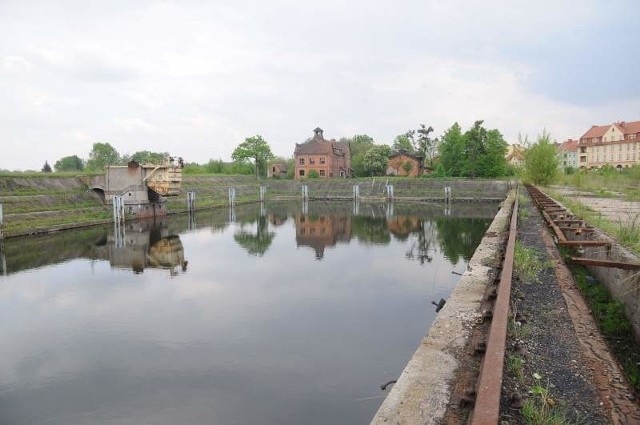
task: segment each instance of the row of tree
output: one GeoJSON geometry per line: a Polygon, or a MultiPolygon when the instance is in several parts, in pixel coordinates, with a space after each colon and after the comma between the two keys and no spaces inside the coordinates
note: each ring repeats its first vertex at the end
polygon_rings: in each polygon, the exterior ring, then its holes
{"type": "MultiPolygon", "coordinates": [[[[504,176],[511,173],[505,158],[508,145],[498,129],[486,129],[481,121],[477,121],[464,134],[459,124],[455,123],[439,138],[432,137],[433,128],[422,123],[416,130],[410,130],[395,137],[392,145],[376,144],[373,138],[365,134],[339,139],[351,145],[351,165],[355,176],[372,176],[385,174],[389,155],[394,151],[402,151],[422,158],[425,167],[430,168],[433,175],[442,176],[475,178],[480,177],[486,178],[504,176]]],[[[211,174],[254,174],[258,177],[266,175],[268,165],[274,161],[287,163],[289,177],[293,177],[294,159],[275,158],[267,141],[258,135],[247,138],[236,147],[232,154],[232,162],[212,160],[205,164],[187,163],[184,170],[186,174],[206,173],[211,174]]],[[[165,152],[139,151],[131,155],[122,155],[108,143],[94,143],[87,159],[83,160],[76,155],[64,157],[55,162],[54,171],[77,171],[100,172],[108,165],[123,165],[132,160],[140,162],[160,163],[170,155],[165,152]]],[[[557,165],[554,145],[550,140],[548,133],[544,132],[534,144],[530,145],[525,138],[526,149],[525,153],[526,171],[528,178],[536,183],[547,182],[553,178],[557,165]]],[[[52,172],[50,165],[46,163],[41,171],[52,172]]]]}

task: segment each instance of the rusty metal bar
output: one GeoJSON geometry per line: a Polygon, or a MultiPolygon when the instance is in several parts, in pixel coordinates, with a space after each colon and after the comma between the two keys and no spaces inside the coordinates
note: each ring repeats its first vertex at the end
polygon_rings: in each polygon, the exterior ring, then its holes
{"type": "Polygon", "coordinates": [[[552,228],[553,229],[556,236],[560,242],[567,242],[567,239],[565,235],[555,222],[554,222],[546,211],[542,211],[542,214],[546,221],[552,228]]]}
{"type": "Polygon", "coordinates": [[[597,246],[611,246],[611,243],[606,241],[600,240],[567,240],[565,241],[559,241],[558,244],[564,246],[588,246],[592,247],[597,246]]]}
{"type": "Polygon", "coordinates": [[[494,425],[498,423],[500,407],[500,399],[502,382],[508,320],[516,235],[518,210],[518,198],[516,195],[511,218],[508,240],[505,252],[505,257],[499,283],[497,297],[494,307],[492,321],[487,342],[487,346],[481,369],[478,385],[478,392],[471,420],[471,425],[494,425]]]}
{"type": "Polygon", "coordinates": [[[593,266],[600,267],[615,268],[627,270],[640,270],[640,264],[636,263],[630,263],[614,261],[594,259],[590,258],[575,257],[571,257],[571,261],[577,264],[585,266],[593,266]]]}

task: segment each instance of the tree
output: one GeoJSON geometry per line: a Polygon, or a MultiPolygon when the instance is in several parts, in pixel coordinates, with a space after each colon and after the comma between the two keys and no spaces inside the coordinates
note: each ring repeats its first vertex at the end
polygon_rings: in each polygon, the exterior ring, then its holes
{"type": "Polygon", "coordinates": [[[551,142],[549,133],[543,130],[543,134],[539,136],[535,144],[525,150],[524,157],[525,176],[528,180],[537,185],[546,185],[554,181],[558,171],[558,159],[555,145],[551,142]]]}
{"type": "Polygon", "coordinates": [[[374,142],[373,138],[365,134],[361,135],[355,135],[350,139],[344,138],[339,141],[344,142],[349,142],[351,149],[351,167],[356,177],[357,176],[364,176],[368,174],[363,165],[364,155],[369,149],[374,146],[374,142]]]}
{"type": "Polygon", "coordinates": [[[116,149],[112,147],[109,143],[94,143],[87,162],[86,163],[86,169],[93,171],[103,171],[107,165],[116,165],[120,163],[120,156],[116,149]]]}
{"type": "Polygon", "coordinates": [[[262,172],[262,176],[266,170],[267,161],[275,157],[274,156],[268,144],[259,134],[255,136],[246,138],[244,142],[237,146],[232,155],[233,160],[237,162],[243,162],[252,159],[255,165],[256,178],[259,178],[262,172]]]}
{"type": "Polygon", "coordinates": [[[308,177],[310,179],[318,179],[319,177],[319,175],[317,171],[315,170],[311,170],[310,172],[309,170],[308,177]]]}
{"type": "Polygon", "coordinates": [[[438,145],[439,142],[437,138],[432,139],[429,135],[433,132],[433,128],[430,126],[427,128],[424,124],[420,124],[420,127],[417,131],[417,140],[415,143],[415,149],[416,153],[424,159],[430,167],[433,167],[433,163],[436,156],[438,145]]]}
{"type": "Polygon", "coordinates": [[[461,136],[460,126],[456,123],[443,135],[442,142],[439,146],[440,162],[447,175],[469,177],[492,177],[503,176],[507,171],[507,166],[505,155],[508,146],[498,129],[488,130],[482,126],[483,121],[476,121],[473,127],[461,136]]]}
{"type": "Polygon", "coordinates": [[[83,161],[76,154],[71,156],[67,156],[62,158],[55,162],[54,169],[59,172],[64,171],[81,171],[84,166],[83,161]]]}
{"type": "Polygon", "coordinates": [[[368,150],[364,156],[363,167],[369,175],[383,175],[386,169],[391,148],[387,145],[375,145],[368,150]]]}
{"type": "Polygon", "coordinates": [[[48,161],[45,161],[45,163],[41,171],[45,173],[51,173],[52,171],[52,170],[49,164],[48,165],[48,161]]]}
{"type": "Polygon", "coordinates": [[[413,135],[411,131],[397,136],[396,136],[393,142],[392,149],[395,151],[404,151],[411,154],[415,153],[413,141],[412,139],[413,135]]]}
{"type": "Polygon", "coordinates": [[[457,122],[443,134],[441,144],[439,145],[440,163],[444,169],[445,175],[455,177],[462,176],[463,156],[465,144],[461,129],[461,128],[457,122]]]}

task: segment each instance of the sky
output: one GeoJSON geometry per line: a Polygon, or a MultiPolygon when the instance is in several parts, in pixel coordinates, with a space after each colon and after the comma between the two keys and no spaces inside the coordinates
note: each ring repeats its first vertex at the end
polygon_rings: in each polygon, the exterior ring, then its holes
{"type": "Polygon", "coordinates": [[[0,170],[40,170],[46,160],[52,165],[59,159],[72,154],[87,159],[94,142],[109,143],[122,155],[144,150],[169,153],[202,164],[213,158],[229,161],[234,148],[246,138],[261,134],[276,155],[291,158],[295,145],[312,136],[314,127],[323,127],[325,138],[338,138],[368,133],[378,143],[391,144],[396,136],[425,123],[438,137],[457,121],[464,129],[483,119],[487,128],[497,128],[511,144],[517,142],[519,133],[533,139],[545,129],[558,141],[581,136],[591,125],[640,120],[640,38],[636,30],[640,17],[640,5],[636,0],[602,1],[537,0],[533,1],[364,0],[307,2],[298,0],[170,1],[142,0],[0,0],[0,170]]]}

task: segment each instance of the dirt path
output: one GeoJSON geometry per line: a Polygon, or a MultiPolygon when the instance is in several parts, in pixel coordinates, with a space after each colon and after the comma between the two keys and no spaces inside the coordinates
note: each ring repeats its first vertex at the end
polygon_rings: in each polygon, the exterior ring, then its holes
{"type": "Polygon", "coordinates": [[[635,224],[640,226],[640,202],[629,201],[613,197],[598,197],[588,192],[584,192],[573,188],[561,187],[554,187],[551,189],[562,195],[570,198],[600,213],[606,218],[615,223],[619,223],[627,225],[631,225],[635,224]]]}
{"type": "Polygon", "coordinates": [[[528,211],[520,216],[518,239],[522,246],[535,252],[544,267],[534,278],[513,280],[512,310],[517,322],[509,334],[501,408],[502,423],[515,424],[526,423],[521,409],[514,408],[513,401],[523,398],[532,400],[538,397],[530,392],[533,387],[544,387],[548,392],[548,402],[571,423],[603,424],[607,423],[622,424],[640,423],[640,409],[618,363],[610,352],[578,290],[571,274],[564,264],[539,214],[530,201],[520,206],[528,211]],[[518,362],[514,358],[522,361],[519,367],[514,367],[518,362]]]}

